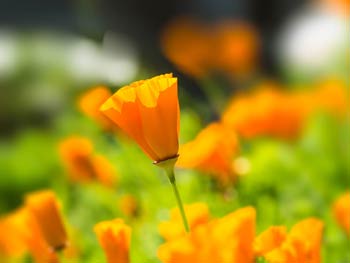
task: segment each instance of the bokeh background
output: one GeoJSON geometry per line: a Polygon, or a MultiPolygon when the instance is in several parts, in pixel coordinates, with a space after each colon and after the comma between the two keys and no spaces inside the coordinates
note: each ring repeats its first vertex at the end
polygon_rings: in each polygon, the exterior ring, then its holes
{"type": "Polygon", "coordinates": [[[181,169],[177,170],[179,186],[185,203],[206,202],[214,217],[220,217],[242,206],[251,205],[257,209],[257,233],[272,225],[281,224],[289,227],[305,217],[314,216],[322,219],[325,224],[324,241],[322,247],[323,262],[350,262],[348,236],[337,223],[332,211],[334,200],[349,189],[349,114],[348,110],[349,72],[349,1],[335,0],[293,1],[289,0],[247,1],[242,0],[130,1],[17,1],[0,0],[0,215],[6,215],[21,205],[25,194],[39,189],[52,188],[60,198],[66,220],[71,228],[79,251],[77,262],[103,262],[103,253],[91,228],[99,221],[122,217],[133,227],[132,262],[159,262],[156,255],[157,247],[163,242],[157,231],[157,224],[169,217],[169,209],[176,206],[170,188],[165,177],[134,144],[121,135],[105,131],[98,122],[88,117],[79,107],[79,98],[91,88],[102,84],[113,91],[133,81],[172,71],[178,79],[181,110],[181,125],[180,140],[182,144],[193,140],[200,131],[209,124],[220,120],[234,100],[263,92],[248,104],[239,104],[228,114],[241,117],[239,125],[232,128],[240,143],[231,158],[235,180],[223,186],[215,171],[204,172],[200,169],[181,169]],[[72,181],[59,152],[59,145],[64,139],[73,135],[87,138],[94,147],[95,152],[104,156],[113,166],[116,185],[107,188],[98,182],[84,183],[72,181]],[[272,107],[280,101],[295,96],[291,94],[301,94],[309,99],[288,101],[287,105],[272,107]],[[293,119],[300,108],[317,107],[306,117],[293,119]],[[263,94],[272,87],[279,95],[272,98],[263,94]]]}

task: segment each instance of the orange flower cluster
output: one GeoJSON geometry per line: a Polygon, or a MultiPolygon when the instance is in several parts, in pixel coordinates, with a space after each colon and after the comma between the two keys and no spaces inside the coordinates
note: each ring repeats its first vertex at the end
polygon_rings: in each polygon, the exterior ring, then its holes
{"type": "Polygon", "coordinates": [[[311,91],[289,92],[291,93],[283,92],[278,85],[270,83],[265,83],[258,87],[254,93],[237,97],[233,99],[223,114],[222,119],[223,123],[234,130],[244,138],[252,138],[258,136],[265,135],[274,136],[282,138],[294,138],[300,131],[307,118],[316,111],[325,110],[338,115],[343,115],[346,110],[346,93],[345,84],[337,81],[326,81],[311,91]]]}
{"type": "Polygon", "coordinates": [[[193,168],[215,175],[215,176],[221,184],[225,185],[235,179],[232,163],[233,156],[237,154],[239,146],[237,137],[233,131],[220,123],[212,123],[201,131],[194,140],[180,146],[179,157],[177,164],[178,167],[189,168],[193,168]]]}
{"type": "MultiPolygon", "coordinates": [[[[170,213],[170,220],[160,223],[158,228],[160,233],[165,240],[171,240],[182,236],[186,233],[181,223],[181,217],[180,213],[178,209],[173,208],[170,213]]],[[[209,211],[207,205],[203,203],[196,203],[184,206],[186,213],[190,229],[193,229],[199,225],[204,224],[208,222],[210,218],[209,211]]]]}
{"type": "Polygon", "coordinates": [[[81,137],[76,136],[72,136],[62,141],[59,146],[59,150],[63,164],[64,164],[72,180],[82,182],[98,181],[107,186],[113,186],[115,182],[115,172],[113,167],[107,159],[103,156],[94,154],[92,143],[88,139],[81,137]]]}
{"type": "MultiPolygon", "coordinates": [[[[220,219],[216,219],[193,226],[191,232],[187,235],[183,235],[175,237],[159,247],[158,256],[162,262],[169,263],[190,263],[213,262],[229,262],[252,263],[254,258],[253,249],[252,245],[254,240],[255,230],[255,210],[251,207],[247,207],[238,210],[220,219]]],[[[199,213],[199,217],[203,216],[199,213]]]]}
{"type": "Polygon", "coordinates": [[[178,145],[179,119],[180,115],[177,88],[177,79],[170,74],[164,74],[150,79],[137,81],[120,89],[114,94],[101,106],[101,110],[113,123],[121,128],[127,134],[138,143],[141,148],[153,161],[158,162],[173,158],[178,155],[178,145]]]}
{"type": "MultiPolygon", "coordinates": [[[[247,207],[239,209],[232,213],[219,219],[209,220],[205,204],[194,204],[193,208],[200,207],[192,215],[192,222],[199,222],[191,226],[191,232],[187,236],[185,233],[173,232],[173,227],[177,228],[174,216],[167,222],[160,224],[161,233],[166,241],[158,250],[158,255],[162,262],[169,263],[175,263],[230,262],[251,263],[255,262],[255,258],[262,256],[271,263],[284,263],[288,262],[309,263],[321,263],[320,254],[321,239],[323,224],[320,220],[313,218],[306,219],[296,224],[287,235],[286,227],[271,227],[255,238],[255,209],[251,207],[247,207]]],[[[190,212],[191,206],[187,206],[186,211],[190,212]]]]}
{"type": "Polygon", "coordinates": [[[116,128],[111,121],[102,113],[101,113],[99,109],[103,102],[105,101],[112,95],[109,89],[103,86],[98,86],[89,90],[80,97],[78,101],[78,106],[81,111],[87,116],[93,120],[101,126],[105,130],[110,131],[116,128]]]}
{"type": "Polygon", "coordinates": [[[321,247],[323,224],[319,219],[313,218],[308,218],[294,225],[288,234],[285,227],[271,227],[259,235],[256,239],[254,245],[255,255],[262,256],[270,263],[283,263],[287,262],[310,263],[321,263],[321,247]]]}
{"type": "Polygon", "coordinates": [[[59,263],[56,252],[66,248],[68,244],[68,239],[62,218],[59,211],[59,206],[54,193],[48,190],[46,191],[41,191],[29,194],[26,198],[25,205],[21,208],[5,217],[0,220],[0,229],[1,233],[0,240],[0,254],[10,257],[19,257],[28,251],[37,263],[59,263]]]}
{"type": "Polygon", "coordinates": [[[244,75],[252,71],[255,67],[258,54],[259,42],[257,34],[253,28],[243,22],[231,21],[224,21],[216,24],[206,25],[194,19],[183,17],[179,17],[166,26],[161,37],[161,46],[166,57],[182,71],[190,75],[197,77],[204,77],[211,71],[220,71],[239,76],[244,75]]]}
{"type": "Polygon", "coordinates": [[[117,219],[110,221],[106,221],[98,223],[94,228],[96,234],[99,240],[101,246],[103,247],[108,263],[129,263],[129,251],[131,235],[131,228],[124,224],[123,220],[119,219],[117,219]]]}
{"type": "Polygon", "coordinates": [[[349,237],[350,235],[350,193],[348,190],[347,192],[338,197],[338,199],[334,202],[333,207],[333,212],[334,216],[338,223],[344,230],[349,237]]]}

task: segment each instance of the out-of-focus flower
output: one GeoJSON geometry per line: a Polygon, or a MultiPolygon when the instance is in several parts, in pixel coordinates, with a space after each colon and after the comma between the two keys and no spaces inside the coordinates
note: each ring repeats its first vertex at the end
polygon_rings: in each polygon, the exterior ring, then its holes
{"type": "Polygon", "coordinates": [[[347,192],[338,197],[338,199],[334,202],[333,207],[333,213],[335,218],[340,226],[344,229],[348,236],[350,236],[350,193],[348,190],[347,192]]]}
{"type": "Polygon", "coordinates": [[[115,127],[111,121],[105,115],[101,113],[99,109],[103,102],[105,101],[112,95],[108,88],[107,88],[103,86],[99,86],[89,90],[81,96],[78,102],[78,105],[81,111],[100,125],[106,130],[110,130],[114,127],[115,127]]]}
{"type": "Polygon", "coordinates": [[[98,181],[107,186],[112,186],[115,181],[115,172],[113,167],[109,161],[103,156],[99,155],[95,155],[93,151],[93,147],[91,141],[85,138],[76,136],[72,136],[62,141],[59,146],[60,155],[63,162],[72,179],[76,181],[85,182],[89,182],[94,180],[98,181]]]}
{"type": "Polygon", "coordinates": [[[120,89],[101,106],[101,111],[132,138],[136,141],[145,153],[154,161],[158,162],[173,158],[178,155],[178,145],[179,115],[180,115],[177,91],[177,79],[170,74],[164,74],[145,80],[141,80],[133,83],[120,89]]]}
{"type": "Polygon", "coordinates": [[[30,212],[37,224],[42,234],[46,241],[53,250],[60,250],[66,247],[68,240],[67,234],[64,225],[63,220],[60,214],[58,202],[55,195],[52,191],[46,190],[36,192],[26,195],[26,206],[30,212]]]}
{"type": "Polygon", "coordinates": [[[278,90],[276,84],[268,83],[263,83],[255,93],[234,98],[225,111],[222,116],[222,120],[224,124],[236,131],[244,138],[250,138],[261,135],[270,135],[285,138],[289,138],[295,136],[299,131],[305,116],[308,110],[308,105],[302,97],[285,94],[278,90]]]}
{"type": "Polygon", "coordinates": [[[311,90],[288,92],[279,90],[278,85],[270,83],[263,83],[252,93],[234,97],[222,116],[222,120],[225,125],[231,128],[244,138],[252,138],[258,136],[273,136],[281,138],[293,138],[299,133],[308,117],[318,110],[322,110],[341,116],[346,112],[346,93],[345,84],[337,80],[323,82],[311,90]]]}
{"type": "Polygon", "coordinates": [[[217,24],[205,24],[192,18],[186,17],[178,17],[166,26],[161,37],[161,45],[165,56],[183,72],[198,78],[204,77],[210,73],[217,71],[227,73],[230,75],[239,76],[245,75],[253,70],[256,65],[259,43],[257,34],[253,28],[244,22],[232,21],[224,21],[217,24]]]}
{"type": "Polygon", "coordinates": [[[215,26],[215,30],[213,51],[217,49],[217,52],[212,52],[213,56],[212,60],[215,68],[219,70],[239,76],[245,75],[253,70],[257,64],[259,40],[256,31],[248,24],[242,22],[232,21],[224,21],[215,26]]]}
{"type": "Polygon", "coordinates": [[[123,220],[119,219],[114,220],[101,222],[95,225],[94,230],[98,238],[100,244],[104,250],[108,263],[129,263],[129,252],[131,233],[131,228],[124,224],[123,220]]]}
{"type": "Polygon", "coordinates": [[[230,129],[219,123],[212,123],[200,132],[194,140],[185,144],[180,146],[179,157],[177,164],[178,167],[189,168],[193,168],[213,174],[220,183],[226,184],[234,179],[232,168],[232,159],[235,154],[237,154],[239,146],[237,138],[234,132],[230,129]]]}
{"type": "Polygon", "coordinates": [[[29,208],[25,207],[21,215],[21,226],[23,235],[23,239],[27,246],[29,252],[32,257],[36,263],[59,263],[59,259],[55,250],[48,242],[40,226],[40,222],[36,219],[35,215],[31,212],[29,208]]]}
{"type": "Polygon", "coordinates": [[[251,207],[247,207],[238,210],[222,218],[214,220],[204,224],[200,224],[191,231],[188,235],[180,236],[179,238],[173,239],[160,246],[158,252],[158,256],[163,262],[170,263],[191,263],[214,262],[229,262],[252,263],[254,258],[253,251],[253,243],[255,232],[255,210],[251,207]]]}
{"type": "Polygon", "coordinates": [[[119,207],[121,211],[122,211],[124,215],[132,218],[136,217],[139,215],[140,209],[138,201],[134,196],[130,194],[125,194],[127,195],[122,196],[119,201],[119,207]]]}
{"type": "Polygon", "coordinates": [[[287,231],[286,227],[282,226],[273,226],[271,227],[270,227],[255,238],[254,245],[254,252],[257,256],[261,256],[277,247],[279,247],[287,237],[287,231]]]}
{"type": "Polygon", "coordinates": [[[274,240],[274,242],[266,243],[264,247],[260,247],[260,252],[263,252],[263,256],[268,262],[273,263],[297,262],[300,263],[321,263],[321,256],[320,252],[321,248],[321,243],[323,228],[323,223],[319,219],[313,218],[309,218],[299,222],[295,225],[293,227],[285,238],[283,242],[281,242],[281,238],[283,238],[284,232],[280,230],[276,231],[268,230],[256,239],[259,240],[274,240]],[[277,237],[278,242],[275,242],[277,237]],[[277,245],[274,248],[273,245],[277,245]]]}
{"type": "MultiPolygon", "coordinates": [[[[182,236],[186,234],[183,228],[181,221],[181,216],[180,212],[178,208],[173,208],[170,213],[170,221],[165,221],[159,224],[158,228],[161,235],[164,239],[168,241],[173,240],[182,236]]],[[[193,204],[184,206],[190,229],[193,229],[202,224],[208,223],[210,217],[208,208],[205,203],[195,203],[193,204]]]]}
{"type": "Polygon", "coordinates": [[[196,77],[202,77],[206,75],[209,69],[211,56],[211,38],[206,27],[194,19],[182,17],[183,18],[178,18],[168,24],[165,28],[161,38],[161,43],[162,49],[166,57],[173,63],[183,72],[196,77]]]}
{"type": "Polygon", "coordinates": [[[19,209],[1,218],[0,219],[0,259],[2,255],[6,257],[18,257],[23,255],[27,251],[27,247],[24,241],[23,236],[23,228],[22,223],[23,209],[19,209]]]}
{"type": "Polygon", "coordinates": [[[330,79],[317,84],[316,87],[310,93],[310,101],[314,102],[316,110],[321,110],[330,112],[338,116],[344,116],[347,110],[346,90],[346,85],[343,81],[335,79],[330,79]]]}

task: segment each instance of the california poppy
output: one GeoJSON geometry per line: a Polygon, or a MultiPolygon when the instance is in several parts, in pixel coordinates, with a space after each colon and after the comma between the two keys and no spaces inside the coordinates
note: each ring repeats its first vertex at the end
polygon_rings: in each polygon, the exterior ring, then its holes
{"type": "Polygon", "coordinates": [[[169,263],[191,263],[214,262],[229,262],[252,263],[254,258],[253,251],[253,243],[255,232],[255,210],[251,207],[247,207],[238,210],[222,218],[212,220],[206,223],[200,224],[194,227],[188,235],[182,235],[168,241],[159,247],[158,256],[161,261],[169,263]]]}
{"type": "Polygon", "coordinates": [[[94,230],[98,238],[100,245],[103,247],[108,263],[129,263],[129,252],[131,233],[131,228],[124,224],[123,220],[119,219],[114,220],[101,222],[95,225],[94,230]]]}
{"type": "Polygon", "coordinates": [[[338,223],[344,230],[347,234],[349,237],[350,235],[350,192],[348,191],[343,194],[337,198],[333,205],[333,214],[338,223]]]}
{"type": "Polygon", "coordinates": [[[238,140],[233,130],[219,123],[212,123],[201,131],[194,140],[180,146],[180,152],[179,159],[176,165],[179,167],[188,168],[194,168],[211,174],[222,184],[226,184],[234,180],[235,176],[232,167],[233,156],[238,153],[238,140]]]}
{"type": "Polygon", "coordinates": [[[120,89],[107,100],[101,107],[101,111],[132,138],[138,143],[141,148],[153,161],[158,162],[173,158],[178,155],[179,108],[177,89],[177,79],[170,74],[165,74],[146,80],[137,81],[120,89]]]}
{"type": "Polygon", "coordinates": [[[280,229],[276,231],[269,230],[258,237],[256,241],[264,239],[269,242],[260,243],[259,249],[255,251],[260,255],[263,254],[264,258],[269,262],[274,263],[295,262],[302,263],[321,263],[321,244],[323,227],[323,223],[319,219],[313,218],[309,218],[299,222],[293,226],[289,233],[285,236],[284,230],[280,229]]]}
{"type": "Polygon", "coordinates": [[[141,80],[133,83],[120,89],[107,100],[101,107],[101,111],[132,138],[138,143],[141,148],[154,162],[158,166],[164,169],[170,181],[174,191],[175,196],[183,216],[185,228],[188,229],[184,212],[180,196],[176,185],[174,171],[174,166],[178,156],[178,150],[179,146],[178,141],[180,111],[179,107],[177,85],[177,79],[171,74],[164,74],[145,80],[141,80]]]}
{"type": "Polygon", "coordinates": [[[101,113],[99,109],[103,102],[111,96],[111,93],[107,87],[102,86],[98,86],[89,90],[80,97],[78,101],[78,105],[80,110],[89,117],[95,121],[100,125],[106,130],[110,130],[113,129],[114,125],[113,124],[105,115],[101,113]]]}
{"type": "MultiPolygon", "coordinates": [[[[182,227],[181,222],[181,216],[180,212],[178,208],[173,208],[170,213],[170,220],[162,222],[158,226],[159,231],[162,237],[167,240],[173,240],[184,235],[186,233],[182,227]]],[[[189,205],[185,205],[184,208],[187,216],[190,229],[195,229],[198,225],[208,223],[210,218],[208,207],[205,203],[194,203],[189,205]]]]}
{"type": "Polygon", "coordinates": [[[253,71],[257,64],[259,44],[258,36],[256,30],[247,23],[235,21],[220,21],[214,28],[213,50],[217,50],[217,52],[213,52],[214,55],[212,59],[212,63],[216,69],[235,76],[244,76],[253,71]]]}
{"type": "Polygon", "coordinates": [[[27,247],[23,237],[24,226],[23,224],[23,213],[24,213],[23,209],[19,209],[15,211],[0,218],[0,233],[1,231],[0,240],[0,259],[1,255],[7,257],[19,257],[23,255],[27,251],[27,247]]]}
{"type": "Polygon", "coordinates": [[[161,37],[161,46],[164,54],[178,69],[187,74],[198,78],[207,75],[210,68],[212,47],[210,34],[208,28],[201,23],[190,17],[178,17],[166,25],[163,30],[161,37]]]}
{"type": "Polygon", "coordinates": [[[70,177],[75,181],[83,182],[98,181],[107,186],[112,186],[115,182],[116,177],[114,168],[111,164],[104,156],[95,154],[93,148],[91,141],[86,138],[77,136],[72,136],[65,139],[61,142],[59,146],[59,150],[62,161],[66,168],[70,177]]]}
{"type": "Polygon", "coordinates": [[[254,243],[254,252],[257,256],[261,256],[277,247],[278,247],[283,243],[287,236],[287,230],[285,226],[271,226],[266,230],[256,237],[254,243]]]}
{"type": "Polygon", "coordinates": [[[68,239],[65,227],[59,209],[59,205],[55,195],[52,191],[48,190],[45,190],[31,193],[26,196],[26,206],[30,212],[39,227],[40,231],[48,244],[52,250],[60,250],[66,247],[68,239]]]}

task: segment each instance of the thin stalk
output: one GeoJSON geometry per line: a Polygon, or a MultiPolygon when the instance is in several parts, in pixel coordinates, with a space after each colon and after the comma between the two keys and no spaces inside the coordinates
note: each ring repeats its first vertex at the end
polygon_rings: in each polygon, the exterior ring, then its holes
{"type": "Polygon", "coordinates": [[[176,181],[174,171],[173,169],[165,169],[166,172],[171,184],[176,198],[177,204],[179,208],[183,223],[185,229],[188,234],[190,231],[184,208],[183,205],[176,183],[176,181]]]}

